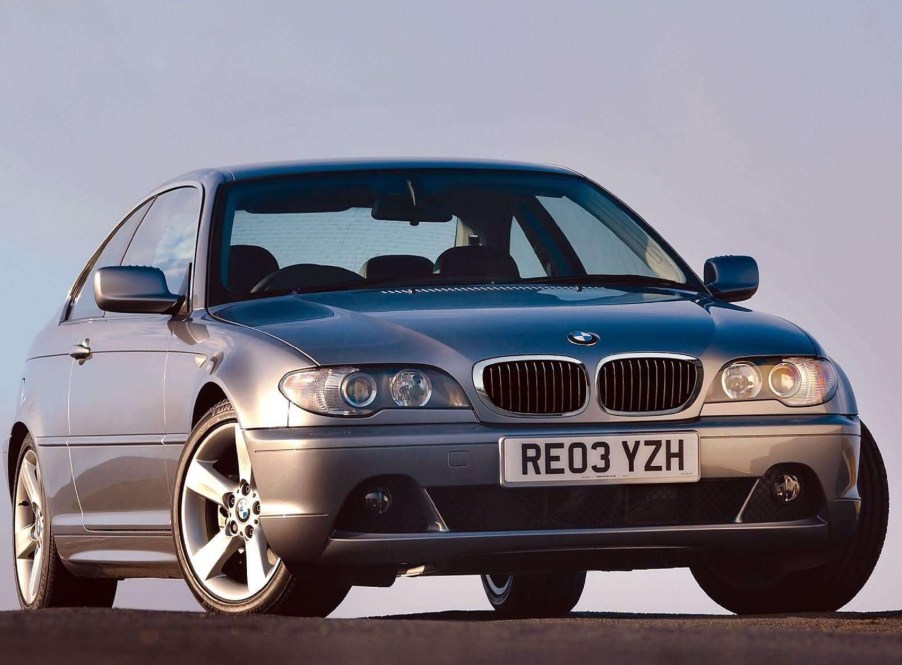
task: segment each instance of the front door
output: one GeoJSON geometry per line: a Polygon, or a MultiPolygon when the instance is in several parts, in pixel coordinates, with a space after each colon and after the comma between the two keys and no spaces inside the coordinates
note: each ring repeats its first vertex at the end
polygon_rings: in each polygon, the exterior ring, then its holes
{"type": "MultiPolygon", "coordinates": [[[[69,447],[75,484],[87,530],[169,530],[171,493],[165,467],[164,438],[167,430],[164,402],[166,363],[171,337],[169,316],[149,314],[136,315],[107,313],[69,324],[73,345],[83,345],[82,357],[74,359],[69,386],[69,447]]],[[[160,194],[153,201],[129,245],[120,265],[156,266],[165,272],[170,291],[186,294],[190,266],[193,261],[201,201],[200,191],[188,186],[160,194]]]]}
{"type": "Polygon", "coordinates": [[[169,340],[167,317],[150,316],[97,319],[70,326],[73,345],[81,344],[90,352],[83,358],[74,360],[71,374],[69,406],[70,434],[68,441],[75,483],[86,529],[165,530],[169,524],[169,497],[164,465],[162,439],[165,432],[165,415],[163,407],[164,376],[169,340]]]}

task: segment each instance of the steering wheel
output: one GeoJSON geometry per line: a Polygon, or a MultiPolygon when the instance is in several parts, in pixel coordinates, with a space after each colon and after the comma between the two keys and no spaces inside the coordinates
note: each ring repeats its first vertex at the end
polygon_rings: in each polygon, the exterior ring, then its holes
{"type": "Polygon", "coordinates": [[[304,263],[287,266],[273,272],[266,276],[253,286],[250,293],[261,293],[300,290],[347,283],[363,282],[364,278],[357,273],[347,269],[336,266],[304,263]]]}

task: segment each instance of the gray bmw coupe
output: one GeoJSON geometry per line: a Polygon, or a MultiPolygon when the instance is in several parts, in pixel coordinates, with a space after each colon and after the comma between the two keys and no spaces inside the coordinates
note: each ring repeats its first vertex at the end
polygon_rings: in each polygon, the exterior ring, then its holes
{"type": "Polygon", "coordinates": [[[758,286],[758,264],[747,256],[723,256],[707,260],[701,280],[659,235],[622,202],[583,176],[566,169],[497,162],[359,161],[247,166],[196,171],[169,182],[139,202],[91,257],[50,323],[38,334],[24,367],[16,420],[3,447],[12,500],[15,575],[21,607],[111,606],[120,578],[183,577],[203,607],[220,612],[324,616],[335,610],[352,585],[389,586],[398,576],[480,574],[489,601],[502,616],[547,616],[567,613],[581,596],[586,571],[688,567],[712,600],[737,613],[837,610],[855,596],[869,578],[881,552],[889,514],[886,472],[875,442],[860,419],[849,380],[811,336],[791,323],[732,304],[752,297],[758,286]]]}

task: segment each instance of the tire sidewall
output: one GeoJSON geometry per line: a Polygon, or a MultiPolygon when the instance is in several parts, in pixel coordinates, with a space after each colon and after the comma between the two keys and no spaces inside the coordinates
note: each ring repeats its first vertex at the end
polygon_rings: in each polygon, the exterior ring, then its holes
{"type": "Polygon", "coordinates": [[[850,540],[837,549],[831,561],[819,567],[774,576],[773,581],[757,586],[744,584],[716,563],[702,559],[691,567],[691,572],[703,590],[714,602],[737,614],[763,614],[793,611],[836,611],[854,599],[870,578],[882,552],[888,523],[889,491],[884,461],[875,440],[863,422],[861,428],[861,451],[859,457],[858,488],[862,502],[858,523],[850,540]],[[789,604],[775,605],[775,598],[795,599],[789,604]]]}
{"type": "Polygon", "coordinates": [[[488,578],[493,576],[487,574],[482,576],[482,581],[484,590],[489,601],[493,607],[501,607],[506,603],[510,596],[515,581],[513,576],[508,575],[508,580],[501,593],[496,592],[492,587],[488,578]]]}

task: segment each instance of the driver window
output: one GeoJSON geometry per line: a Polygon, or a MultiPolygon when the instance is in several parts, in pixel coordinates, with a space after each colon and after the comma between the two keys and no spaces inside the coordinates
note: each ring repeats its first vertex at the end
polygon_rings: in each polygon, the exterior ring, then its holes
{"type": "Polygon", "coordinates": [[[152,201],[147,201],[120,224],[116,230],[109,238],[94,262],[89,273],[79,287],[73,301],[67,320],[74,320],[103,317],[104,313],[96,304],[93,291],[94,274],[101,268],[112,266],[118,266],[137,228],[150,206],[152,201]]]}
{"type": "Polygon", "coordinates": [[[173,293],[186,295],[188,268],[194,259],[201,205],[201,192],[193,187],[182,187],[157,196],[135,235],[122,261],[122,265],[158,267],[165,274],[169,290],[173,293]]]}

